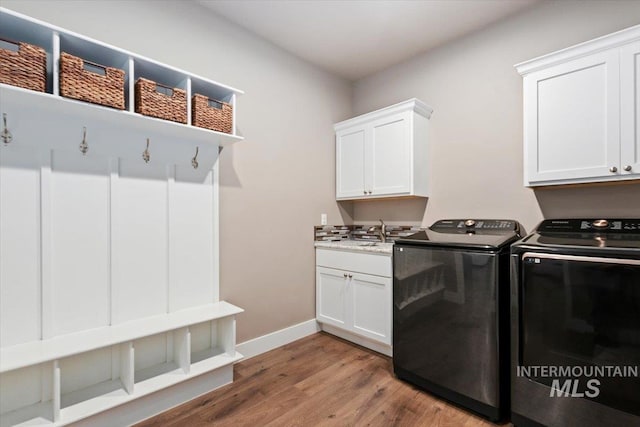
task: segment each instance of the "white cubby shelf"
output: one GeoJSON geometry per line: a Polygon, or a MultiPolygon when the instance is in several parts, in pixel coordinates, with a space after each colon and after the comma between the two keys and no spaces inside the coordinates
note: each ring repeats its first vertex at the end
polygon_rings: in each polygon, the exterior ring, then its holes
{"type": "Polygon", "coordinates": [[[28,379],[30,370],[44,377],[40,401],[2,413],[0,426],[26,425],[65,425],[126,403],[211,371],[234,364],[243,357],[235,349],[235,316],[244,310],[226,302],[222,301],[197,307],[131,321],[116,325],[59,336],[49,339],[11,346],[0,349],[0,374],[8,385],[12,382],[10,376],[16,374],[28,379]],[[84,363],[86,372],[75,371],[73,375],[86,378],[87,387],[79,387],[74,380],[76,390],[66,387],[65,368],[75,364],[75,358],[82,357],[85,361],[103,354],[95,350],[110,348],[119,375],[101,382],[92,381],[92,365],[84,363]],[[159,341],[161,345],[172,349],[158,361],[154,348],[159,341]]]}
{"type": "Polygon", "coordinates": [[[36,92],[0,83],[0,102],[1,112],[7,115],[8,128],[13,136],[13,144],[44,143],[42,129],[46,130],[47,140],[66,139],[69,143],[64,147],[54,146],[55,149],[76,149],[82,138],[81,130],[86,127],[90,150],[108,154],[113,157],[130,158],[140,156],[140,148],[148,137],[152,146],[164,145],[166,162],[176,159],[185,164],[185,156],[178,157],[171,146],[180,146],[193,155],[196,146],[208,145],[222,147],[244,140],[237,132],[236,123],[237,106],[236,99],[243,91],[63,29],[4,8],[0,8],[0,38],[30,43],[43,48],[47,54],[47,83],[45,92],[36,92]],[[62,51],[92,62],[125,70],[125,109],[121,110],[66,98],[59,95],[59,58],[62,51]],[[166,86],[184,89],[187,93],[187,125],[142,115],[135,112],[135,82],[140,76],[166,86]],[[197,93],[231,104],[233,108],[232,132],[224,133],[193,126],[191,115],[191,96],[197,93]]]}

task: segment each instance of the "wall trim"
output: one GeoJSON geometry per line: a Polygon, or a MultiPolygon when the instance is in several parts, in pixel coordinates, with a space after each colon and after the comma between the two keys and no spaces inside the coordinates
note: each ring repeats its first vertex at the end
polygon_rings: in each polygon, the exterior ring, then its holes
{"type": "Polygon", "coordinates": [[[236,345],[236,350],[244,355],[245,360],[282,346],[320,331],[320,327],[314,318],[295,325],[255,338],[236,345]]]}

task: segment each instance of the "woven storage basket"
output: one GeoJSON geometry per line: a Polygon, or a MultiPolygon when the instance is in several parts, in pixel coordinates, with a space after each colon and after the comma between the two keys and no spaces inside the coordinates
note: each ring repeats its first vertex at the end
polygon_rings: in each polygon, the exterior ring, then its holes
{"type": "Polygon", "coordinates": [[[194,126],[210,129],[216,131],[227,133],[232,133],[232,106],[227,103],[211,99],[203,95],[195,94],[192,98],[192,122],[194,126]]]}
{"type": "Polygon", "coordinates": [[[19,42],[15,42],[4,39],[0,39],[8,48],[4,48],[0,47],[0,82],[36,91],[44,92],[46,87],[46,53],[44,49],[30,44],[19,42]]]}
{"type": "Polygon", "coordinates": [[[135,88],[135,111],[140,114],[187,124],[187,100],[186,91],[181,89],[164,86],[144,78],[140,78],[136,81],[135,88]]]}
{"type": "Polygon", "coordinates": [[[60,94],[65,97],[71,98],[120,109],[125,109],[124,84],[124,71],[117,68],[107,67],[87,61],[62,51],[60,58],[60,94]]]}

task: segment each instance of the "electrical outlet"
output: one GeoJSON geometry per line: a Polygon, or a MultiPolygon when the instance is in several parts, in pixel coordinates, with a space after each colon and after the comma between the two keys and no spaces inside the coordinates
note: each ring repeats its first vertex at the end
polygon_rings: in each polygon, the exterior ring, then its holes
{"type": "Polygon", "coordinates": [[[327,214],[323,213],[321,215],[321,225],[327,225],[327,214]]]}

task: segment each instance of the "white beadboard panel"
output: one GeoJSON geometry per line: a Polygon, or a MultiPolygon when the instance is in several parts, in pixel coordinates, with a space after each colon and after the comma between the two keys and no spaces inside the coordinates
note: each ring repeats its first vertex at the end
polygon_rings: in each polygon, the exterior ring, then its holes
{"type": "Polygon", "coordinates": [[[167,312],[167,288],[168,284],[167,269],[162,267],[168,263],[167,192],[166,166],[122,159],[120,162],[118,182],[112,186],[112,198],[114,205],[112,223],[113,261],[112,304],[112,324],[117,324],[138,318],[161,314],[167,312]]]}
{"type": "Polygon", "coordinates": [[[64,358],[59,361],[61,384],[61,393],[63,396],[81,390],[88,388],[100,383],[111,381],[112,377],[112,352],[110,347],[108,347],[64,358]]]}
{"type": "Polygon", "coordinates": [[[174,311],[215,301],[214,286],[214,195],[211,172],[203,180],[193,180],[193,174],[186,168],[175,167],[175,181],[170,185],[169,196],[169,235],[170,252],[169,311],[174,311]]]}
{"type": "Polygon", "coordinates": [[[109,260],[110,224],[109,193],[109,159],[88,155],[83,157],[80,153],[55,151],[52,158],[51,191],[51,245],[52,285],[54,291],[52,297],[52,334],[57,335],[108,325],[110,321],[109,316],[110,281],[109,260]]]}
{"type": "Polygon", "coordinates": [[[9,346],[40,339],[41,330],[40,237],[40,171],[38,157],[34,151],[16,146],[0,147],[0,347],[9,346]]]}

